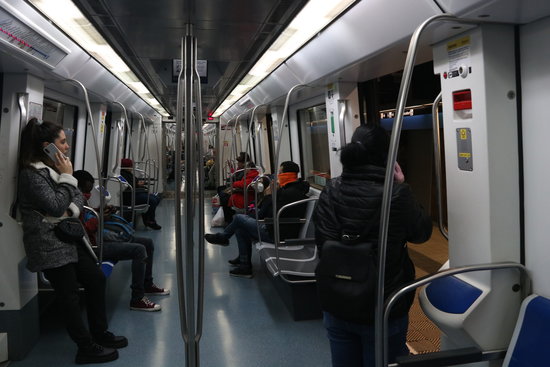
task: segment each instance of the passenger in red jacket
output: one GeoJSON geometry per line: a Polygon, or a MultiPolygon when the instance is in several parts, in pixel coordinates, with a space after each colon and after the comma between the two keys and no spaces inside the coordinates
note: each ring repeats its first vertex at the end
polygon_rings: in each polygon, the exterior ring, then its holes
{"type": "MultiPolygon", "coordinates": [[[[244,192],[249,184],[250,184],[259,173],[254,164],[250,159],[250,157],[245,152],[241,152],[237,158],[237,171],[234,175],[240,179],[234,180],[230,187],[231,193],[227,201],[227,202],[220,196],[221,203],[224,213],[225,223],[230,224],[235,213],[232,207],[240,208],[244,208],[244,192]],[[245,170],[246,166],[250,169],[245,170]]],[[[249,190],[247,194],[248,196],[248,203],[251,203],[254,199],[254,194],[252,190],[249,190]]]]}

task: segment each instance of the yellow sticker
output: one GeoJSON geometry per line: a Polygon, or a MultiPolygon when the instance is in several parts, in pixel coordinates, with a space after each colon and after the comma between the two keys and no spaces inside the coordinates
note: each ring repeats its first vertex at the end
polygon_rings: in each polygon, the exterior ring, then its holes
{"type": "Polygon", "coordinates": [[[449,51],[462,47],[466,46],[470,44],[470,36],[468,35],[455,40],[451,41],[447,44],[447,51],[449,51]]]}
{"type": "Polygon", "coordinates": [[[471,157],[471,153],[459,153],[459,157],[464,158],[469,158],[471,157]]]}
{"type": "Polygon", "coordinates": [[[460,139],[463,140],[467,140],[467,129],[460,129],[460,139]]]}

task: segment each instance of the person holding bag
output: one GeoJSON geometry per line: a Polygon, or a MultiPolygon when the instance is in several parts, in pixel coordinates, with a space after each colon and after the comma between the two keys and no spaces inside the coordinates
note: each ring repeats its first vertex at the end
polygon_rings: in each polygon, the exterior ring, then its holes
{"type": "MultiPolygon", "coordinates": [[[[362,367],[375,365],[374,307],[376,303],[377,265],[377,251],[382,199],[389,142],[389,137],[381,127],[359,126],[354,133],[351,142],[341,150],[342,175],[329,181],[320,195],[314,214],[315,238],[320,254],[320,262],[316,270],[317,288],[331,349],[332,366],[362,367]]],[[[396,164],[389,222],[385,282],[385,296],[390,295],[395,290],[415,278],[414,266],[407,252],[407,242],[422,243],[430,238],[432,230],[432,220],[416,201],[409,186],[404,183],[404,175],[396,164]]],[[[389,323],[389,357],[390,363],[399,355],[407,355],[406,339],[408,324],[408,313],[414,298],[414,292],[400,298],[391,311],[389,323]]]]}
{"type": "Polygon", "coordinates": [[[78,218],[83,207],[84,200],[77,186],[77,180],[71,175],[73,170],[71,162],[65,155],[70,150],[62,127],[53,123],[32,118],[23,130],[21,138],[19,183],[19,206],[23,223],[23,239],[27,260],[27,268],[34,272],[42,271],[55,291],[70,337],[79,347],[74,361],[79,364],[108,362],[118,358],[118,352],[115,348],[127,347],[128,342],[125,337],[115,335],[108,331],[108,327],[105,306],[105,277],[88,251],[78,240],[68,240],[65,236],[58,237],[56,229],[58,223],[67,218],[78,218]],[[85,325],[81,313],[78,291],[81,284],[85,290],[89,330],[85,325]]]}

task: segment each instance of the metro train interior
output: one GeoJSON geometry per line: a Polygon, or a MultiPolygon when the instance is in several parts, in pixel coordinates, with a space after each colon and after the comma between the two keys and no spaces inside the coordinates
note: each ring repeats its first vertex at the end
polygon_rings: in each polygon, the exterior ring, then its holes
{"type": "MultiPolygon", "coordinates": [[[[316,291],[315,268],[320,258],[312,241],[315,226],[311,218],[317,199],[329,180],[342,174],[340,152],[359,125],[382,126],[392,136],[387,170],[398,163],[415,196],[433,220],[433,235],[426,244],[407,244],[419,280],[396,293],[417,292],[409,317],[407,344],[410,353],[389,364],[386,357],[384,312],[392,302],[380,300],[376,315],[376,366],[550,366],[550,330],[549,239],[550,173],[544,157],[550,156],[550,125],[545,107],[550,100],[550,2],[542,0],[202,0],[0,0],[0,157],[0,367],[73,366],[76,349],[61,321],[60,308],[45,274],[28,271],[18,200],[18,166],[22,130],[31,118],[61,124],[66,135],[73,169],[89,171],[95,180],[89,205],[102,211],[107,204],[127,219],[138,235],[155,241],[153,271],[155,284],[170,290],[170,295],[149,297],[162,308],[158,313],[130,310],[131,261],[97,261],[107,278],[106,299],[109,329],[130,341],[111,366],[331,366],[331,352],[316,291]],[[300,166],[299,176],[310,184],[306,215],[299,219],[300,237],[289,244],[276,237],[273,242],[254,243],[250,279],[232,276],[229,261],[237,255],[237,240],[232,238],[228,247],[206,243],[203,235],[224,230],[217,188],[235,180],[240,152],[246,152],[262,178],[272,179],[282,161],[293,161],[300,166]],[[122,191],[133,190],[139,180],[148,196],[158,198],[155,227],[144,217],[153,203],[124,203],[122,191]],[[121,180],[124,159],[131,160],[136,183],[121,180]]],[[[247,187],[250,193],[239,212],[254,216],[264,188],[260,179],[247,187]]]]}

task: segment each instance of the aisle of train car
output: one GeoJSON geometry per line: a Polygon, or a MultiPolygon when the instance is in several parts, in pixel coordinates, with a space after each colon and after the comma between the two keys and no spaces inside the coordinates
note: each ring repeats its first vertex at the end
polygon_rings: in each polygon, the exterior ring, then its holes
{"type": "MultiPolygon", "coordinates": [[[[330,351],[321,320],[294,322],[264,272],[257,270],[252,280],[229,277],[227,259],[234,257],[237,250],[233,242],[228,248],[206,245],[204,333],[201,342],[201,366],[207,367],[232,366],[316,366],[321,367],[330,366],[330,351]]],[[[140,223],[139,235],[154,238],[156,246],[153,275],[156,283],[171,290],[171,296],[150,297],[153,301],[159,303],[163,309],[159,312],[146,312],[130,311],[128,307],[130,292],[130,262],[119,263],[109,280],[107,305],[111,330],[129,337],[129,347],[120,350],[120,358],[108,366],[181,366],[185,364],[184,346],[180,331],[176,276],[174,233],[174,199],[164,199],[157,210],[157,220],[163,227],[161,231],[144,230],[140,223]]],[[[40,340],[23,361],[11,362],[10,367],[74,366],[74,353],[76,348],[56,318],[54,304],[42,318],[40,340]]],[[[206,206],[207,224],[211,220],[209,195],[206,206]]],[[[258,258],[254,257],[255,267],[259,269],[258,258]]]]}

